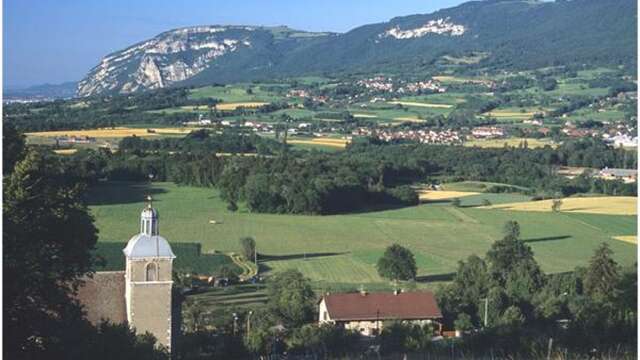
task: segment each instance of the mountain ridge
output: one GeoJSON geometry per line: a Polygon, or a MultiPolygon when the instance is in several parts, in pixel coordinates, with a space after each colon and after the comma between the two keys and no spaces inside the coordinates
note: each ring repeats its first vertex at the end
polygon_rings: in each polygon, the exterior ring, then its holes
{"type": "Polygon", "coordinates": [[[106,56],[78,85],[78,95],[85,96],[114,93],[126,93],[172,86],[191,86],[267,79],[277,77],[327,72],[363,70],[375,71],[391,66],[417,67],[432,63],[442,55],[475,51],[489,54],[478,66],[490,68],[530,68],[572,63],[631,64],[635,62],[637,4],[632,0],[560,0],[553,2],[529,0],[486,0],[468,2],[431,13],[395,17],[386,22],[362,25],[344,33],[300,31],[283,26],[219,25],[205,25],[173,29],[106,56]]]}

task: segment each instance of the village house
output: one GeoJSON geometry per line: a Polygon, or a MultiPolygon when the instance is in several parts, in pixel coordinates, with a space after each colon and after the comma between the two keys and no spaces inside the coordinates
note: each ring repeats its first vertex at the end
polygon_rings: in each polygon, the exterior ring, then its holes
{"type": "Polygon", "coordinates": [[[344,293],[328,294],[322,297],[319,303],[319,324],[330,323],[340,325],[349,330],[355,330],[366,336],[374,336],[380,334],[386,321],[397,321],[421,325],[436,324],[439,334],[442,330],[442,315],[433,293],[428,291],[406,292],[387,292],[369,293],[362,291],[355,293],[344,293]]]}
{"type": "Polygon", "coordinates": [[[597,177],[606,180],[621,180],[625,183],[633,183],[637,181],[637,170],[633,169],[624,169],[608,168],[604,168],[598,173],[597,177]]]}

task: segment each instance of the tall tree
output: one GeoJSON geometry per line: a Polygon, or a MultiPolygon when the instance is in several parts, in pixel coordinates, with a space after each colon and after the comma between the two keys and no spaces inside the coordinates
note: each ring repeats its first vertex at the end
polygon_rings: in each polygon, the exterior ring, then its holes
{"type": "Polygon", "coordinates": [[[310,320],[315,309],[315,295],[311,287],[309,280],[302,275],[299,271],[291,269],[277,274],[272,277],[268,284],[268,306],[277,317],[283,322],[285,326],[298,326],[310,320]]]}
{"type": "Polygon", "coordinates": [[[7,175],[12,172],[15,165],[24,155],[25,141],[23,135],[16,130],[14,126],[6,121],[3,121],[3,175],[7,175]]]}
{"type": "Polygon", "coordinates": [[[97,231],[93,224],[93,220],[86,207],[81,201],[81,187],[69,182],[57,161],[53,158],[34,150],[29,150],[23,160],[17,163],[12,174],[4,180],[3,226],[3,262],[4,280],[3,284],[5,347],[5,354],[10,354],[9,358],[23,358],[37,355],[55,346],[60,340],[64,326],[61,322],[69,323],[70,319],[80,317],[79,309],[69,297],[78,285],[77,278],[91,271],[93,260],[91,252],[97,240],[97,231]]]}
{"type": "Polygon", "coordinates": [[[256,256],[256,243],[254,238],[250,237],[242,237],[240,240],[240,244],[242,249],[242,253],[244,256],[246,260],[251,261],[255,261],[254,260],[256,256]]]}
{"type": "Polygon", "coordinates": [[[603,299],[610,298],[615,295],[616,287],[620,278],[618,265],[612,258],[612,251],[607,243],[602,243],[595,252],[589,263],[585,276],[584,283],[586,293],[594,297],[603,299]]]}
{"type": "Polygon", "coordinates": [[[486,259],[489,264],[489,270],[492,278],[502,286],[504,286],[510,273],[517,268],[525,269],[530,272],[532,277],[538,278],[542,274],[534,258],[533,251],[527,244],[511,235],[507,235],[504,239],[495,242],[487,253],[486,259]]]}
{"type": "Polygon", "coordinates": [[[414,255],[410,250],[397,244],[394,244],[386,248],[384,255],[377,261],[377,269],[380,276],[386,278],[393,280],[407,280],[415,278],[417,271],[414,255]]]}
{"type": "Polygon", "coordinates": [[[503,233],[506,239],[506,237],[507,237],[515,239],[519,239],[520,237],[520,226],[518,222],[513,220],[511,220],[506,222],[503,228],[503,233]]]}

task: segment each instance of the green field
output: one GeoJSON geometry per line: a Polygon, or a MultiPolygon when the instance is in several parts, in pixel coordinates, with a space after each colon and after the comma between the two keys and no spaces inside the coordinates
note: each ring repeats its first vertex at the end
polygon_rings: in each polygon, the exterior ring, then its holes
{"type": "Polygon", "coordinates": [[[233,84],[235,85],[217,86],[208,86],[192,90],[190,96],[193,99],[197,99],[214,98],[222,100],[224,102],[269,102],[283,99],[276,94],[265,90],[259,85],[253,84],[233,84]],[[252,93],[248,94],[246,89],[251,89],[252,93]]]}
{"type": "MultiPolygon", "coordinates": [[[[172,243],[201,242],[203,254],[214,250],[229,252],[239,250],[238,239],[243,236],[255,236],[260,257],[261,272],[297,268],[314,281],[317,286],[333,286],[368,283],[372,286],[384,283],[377,275],[374,264],[389,244],[396,242],[408,247],[415,253],[420,281],[448,280],[458,261],[472,254],[483,255],[493,242],[500,237],[502,226],[507,220],[516,220],[521,224],[522,238],[531,245],[542,268],[548,272],[560,272],[572,270],[576,265],[586,265],[594,249],[602,242],[609,243],[620,263],[629,265],[636,261],[636,246],[610,238],[614,235],[631,235],[636,233],[636,218],[632,216],[620,216],[491,210],[466,207],[455,208],[444,202],[393,210],[346,215],[320,216],[253,214],[242,208],[236,213],[228,212],[214,189],[181,187],[168,183],[142,184],[124,183],[100,184],[89,193],[90,206],[100,232],[100,241],[123,242],[138,231],[138,219],[145,194],[154,195],[154,206],[161,212],[160,232],[172,243]],[[209,220],[216,220],[216,225],[209,224],[209,220]]],[[[487,194],[496,198],[501,194],[487,194]]],[[[519,195],[505,194],[510,197],[519,195]]]]}

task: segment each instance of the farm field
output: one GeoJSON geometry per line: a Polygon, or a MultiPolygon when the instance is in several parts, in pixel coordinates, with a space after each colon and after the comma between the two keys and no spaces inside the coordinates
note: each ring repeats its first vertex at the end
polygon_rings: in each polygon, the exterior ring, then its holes
{"type": "MultiPolygon", "coordinates": [[[[149,110],[148,113],[168,113],[166,114],[176,113],[207,112],[210,110],[209,106],[203,105],[198,106],[183,106],[170,108],[166,108],[157,110],[149,110]]],[[[220,103],[216,105],[216,109],[222,111],[231,111],[236,109],[240,107],[251,108],[257,108],[264,105],[268,104],[267,102],[251,101],[245,102],[226,102],[220,103]]]]}
{"type": "Polygon", "coordinates": [[[390,101],[387,103],[392,104],[398,104],[406,106],[424,107],[429,108],[441,108],[448,109],[453,107],[453,105],[447,104],[425,103],[420,102],[400,101],[390,101]]]}
{"type": "Polygon", "coordinates": [[[293,138],[295,139],[288,139],[286,143],[294,145],[296,144],[318,146],[331,147],[341,149],[345,148],[349,141],[343,139],[321,138],[303,139],[299,139],[293,138]]]}
{"type": "Polygon", "coordinates": [[[536,113],[545,111],[540,109],[534,108],[500,108],[481,114],[485,116],[490,116],[495,118],[499,121],[506,120],[522,120],[531,119],[536,113]]]}
{"type": "MultiPolygon", "coordinates": [[[[138,219],[145,195],[151,194],[161,217],[160,232],[172,243],[201,243],[203,254],[215,250],[225,253],[239,250],[238,238],[251,235],[256,239],[262,273],[296,267],[321,287],[356,286],[363,283],[369,286],[384,286],[385,282],[379,278],[375,269],[375,263],[388,245],[397,242],[411,249],[416,256],[420,286],[432,286],[434,282],[448,280],[460,260],[472,254],[483,255],[493,242],[500,238],[503,224],[510,219],[521,223],[522,238],[531,245],[542,268],[548,272],[571,271],[576,265],[585,265],[596,247],[602,242],[607,242],[615,253],[615,259],[623,264],[628,265],[636,261],[635,245],[611,238],[622,235],[635,235],[637,222],[635,216],[600,215],[566,212],[517,211],[475,208],[467,205],[457,208],[443,202],[391,210],[346,215],[320,216],[252,214],[242,207],[235,214],[226,210],[226,204],[220,200],[215,189],[182,187],[169,183],[140,184],[132,183],[106,183],[92,189],[89,196],[90,209],[95,217],[101,242],[123,242],[138,231],[138,219]],[[217,224],[210,224],[209,220],[216,220],[217,224]]],[[[479,194],[497,197],[504,194],[479,194]]]]}
{"type": "Polygon", "coordinates": [[[624,119],[625,115],[623,111],[613,108],[606,108],[601,111],[594,110],[587,108],[583,108],[569,114],[565,119],[575,121],[595,120],[598,121],[619,121],[624,119]]]}
{"type": "Polygon", "coordinates": [[[456,105],[466,102],[465,97],[469,95],[464,93],[449,92],[444,93],[439,93],[426,95],[422,95],[402,96],[399,100],[403,101],[412,102],[422,102],[435,104],[456,105]]]}
{"type": "Polygon", "coordinates": [[[624,236],[615,236],[613,237],[614,239],[626,242],[637,245],[637,235],[630,235],[626,236],[622,235],[624,236]]]}
{"type": "Polygon", "coordinates": [[[524,144],[525,140],[527,143],[527,147],[532,148],[540,148],[546,146],[550,146],[555,147],[558,145],[551,141],[547,140],[531,138],[506,138],[504,139],[471,140],[465,142],[463,146],[467,146],[471,147],[475,146],[483,148],[502,148],[506,145],[512,147],[517,147],[524,144]]]}
{"type": "Polygon", "coordinates": [[[79,150],[75,148],[71,148],[69,149],[59,149],[53,150],[54,152],[55,153],[59,155],[70,155],[74,154],[79,150]]]}
{"type": "Polygon", "coordinates": [[[192,131],[200,129],[195,127],[152,128],[117,127],[113,128],[105,128],[85,130],[71,130],[51,131],[26,133],[26,137],[58,137],[67,136],[84,137],[84,136],[96,138],[122,138],[130,136],[149,137],[169,134],[180,135],[186,135],[192,131]]]}
{"type": "Polygon", "coordinates": [[[418,192],[420,201],[435,201],[448,199],[459,198],[463,197],[468,196],[478,195],[480,193],[473,192],[451,191],[441,190],[443,191],[437,190],[419,190],[418,192]]]}
{"type": "MultiPolygon", "coordinates": [[[[561,212],[571,212],[597,214],[616,215],[637,215],[637,197],[621,197],[584,197],[566,198],[562,199],[562,205],[560,209],[561,212]]],[[[489,207],[491,209],[498,209],[514,211],[530,211],[551,212],[552,200],[541,200],[532,202],[508,204],[503,204],[489,207]]]]}
{"type": "Polygon", "coordinates": [[[283,98],[272,92],[263,90],[263,89],[260,85],[250,84],[233,84],[235,85],[217,86],[207,86],[191,90],[190,98],[195,99],[202,99],[211,98],[220,99],[221,101],[230,103],[237,102],[270,102],[283,98]]]}
{"type": "Polygon", "coordinates": [[[148,132],[147,129],[122,127],[118,127],[114,128],[107,128],[87,130],[65,130],[57,131],[35,132],[25,133],[27,137],[33,136],[38,137],[50,137],[73,136],[78,137],[85,136],[97,138],[119,138],[136,135],[140,137],[153,136],[157,136],[157,134],[148,132]]]}

